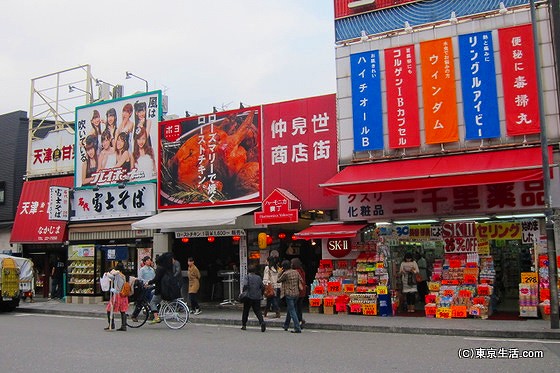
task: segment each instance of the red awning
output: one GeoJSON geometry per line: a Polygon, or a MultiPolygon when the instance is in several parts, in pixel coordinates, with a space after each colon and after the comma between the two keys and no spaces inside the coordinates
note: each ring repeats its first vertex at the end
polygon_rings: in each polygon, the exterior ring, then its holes
{"type": "Polygon", "coordinates": [[[299,232],[294,234],[294,237],[298,239],[310,239],[333,238],[350,238],[355,237],[360,229],[364,228],[367,224],[342,224],[325,224],[313,225],[299,232]]]}
{"type": "MultiPolygon", "coordinates": [[[[327,194],[335,194],[340,195],[383,192],[455,187],[474,185],[494,184],[542,179],[542,155],[540,147],[514,149],[462,154],[405,160],[400,160],[349,166],[320,186],[324,188],[327,194]]],[[[552,149],[549,147],[549,158],[552,162],[552,149]]]]}
{"type": "Polygon", "coordinates": [[[49,210],[48,212],[50,189],[51,186],[56,186],[73,188],[73,176],[27,181],[24,183],[17,210],[11,235],[10,243],[62,243],[67,240],[67,222],[59,220],[49,220],[49,210]]]}

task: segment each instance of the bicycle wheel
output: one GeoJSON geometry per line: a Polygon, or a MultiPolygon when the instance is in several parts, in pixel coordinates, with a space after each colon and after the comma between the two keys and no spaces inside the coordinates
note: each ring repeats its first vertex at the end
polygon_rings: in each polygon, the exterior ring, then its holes
{"type": "Polygon", "coordinates": [[[138,315],[134,319],[132,316],[136,307],[136,303],[132,304],[129,304],[127,315],[127,319],[126,323],[128,327],[134,328],[138,328],[145,324],[150,314],[150,307],[145,303],[140,304],[139,307],[140,307],[138,315]]]}
{"type": "Polygon", "coordinates": [[[182,301],[176,298],[176,300],[169,302],[164,305],[160,315],[168,327],[172,329],[179,329],[185,326],[189,319],[189,310],[187,305],[182,301]]]}

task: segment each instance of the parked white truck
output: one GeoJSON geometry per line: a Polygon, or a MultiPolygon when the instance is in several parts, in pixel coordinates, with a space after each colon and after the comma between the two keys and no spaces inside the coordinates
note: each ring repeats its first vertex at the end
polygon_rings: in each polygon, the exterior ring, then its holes
{"type": "Polygon", "coordinates": [[[33,292],[34,288],[33,263],[30,259],[1,254],[0,255],[0,311],[13,311],[19,304],[22,292],[33,292]]]}

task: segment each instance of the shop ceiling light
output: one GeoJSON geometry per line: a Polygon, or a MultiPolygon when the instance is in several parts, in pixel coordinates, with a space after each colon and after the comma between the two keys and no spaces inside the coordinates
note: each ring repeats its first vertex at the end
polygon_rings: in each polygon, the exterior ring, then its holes
{"type": "Polygon", "coordinates": [[[394,221],[395,224],[414,224],[433,223],[437,223],[438,221],[439,220],[431,219],[423,219],[419,220],[406,220],[394,221]]]}
{"type": "Polygon", "coordinates": [[[477,221],[490,220],[490,217],[464,217],[462,218],[453,218],[445,219],[446,222],[452,222],[471,221],[477,221]]]}
{"type": "Polygon", "coordinates": [[[534,218],[545,217],[544,213],[533,213],[531,214],[524,214],[504,215],[496,215],[496,218],[499,219],[507,219],[526,218],[534,218]]]}

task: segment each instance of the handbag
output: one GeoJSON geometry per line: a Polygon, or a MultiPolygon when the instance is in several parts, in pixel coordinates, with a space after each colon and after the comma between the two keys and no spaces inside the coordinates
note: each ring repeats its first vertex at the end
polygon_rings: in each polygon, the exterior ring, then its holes
{"type": "Polygon", "coordinates": [[[248,296],[248,292],[247,290],[243,290],[243,291],[239,293],[238,297],[238,301],[243,302],[244,302],[249,299],[248,296]]]}
{"type": "Polygon", "coordinates": [[[271,283],[264,285],[264,295],[266,298],[270,298],[274,297],[276,292],[271,283]]]}
{"type": "Polygon", "coordinates": [[[422,282],[423,281],[422,276],[420,273],[416,273],[415,275],[415,279],[417,283],[420,282],[422,282]]]}

